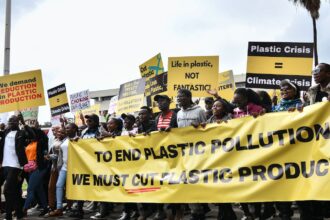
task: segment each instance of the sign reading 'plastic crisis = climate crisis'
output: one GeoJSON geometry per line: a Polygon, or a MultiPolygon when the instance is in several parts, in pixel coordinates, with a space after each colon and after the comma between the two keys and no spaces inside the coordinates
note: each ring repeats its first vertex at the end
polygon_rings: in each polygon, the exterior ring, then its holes
{"type": "Polygon", "coordinates": [[[313,43],[279,42],[249,42],[248,49],[246,83],[246,87],[272,89],[278,89],[281,80],[288,79],[299,86],[303,90],[307,90],[311,85],[311,72],[313,65],[313,43]]]}
{"type": "Polygon", "coordinates": [[[51,112],[51,116],[54,116],[62,114],[68,112],[70,112],[70,109],[67,96],[66,88],[65,84],[61,84],[61,85],[55,87],[47,91],[48,95],[51,112]]]}

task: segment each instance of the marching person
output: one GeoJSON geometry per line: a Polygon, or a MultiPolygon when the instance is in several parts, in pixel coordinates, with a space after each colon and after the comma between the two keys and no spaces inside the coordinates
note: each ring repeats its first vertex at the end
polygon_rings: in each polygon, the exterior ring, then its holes
{"type": "MultiPolygon", "coordinates": [[[[100,125],[99,116],[95,114],[85,115],[86,123],[87,127],[81,132],[81,136],[74,139],[74,141],[78,141],[79,138],[84,139],[95,138],[99,137],[104,130],[105,129],[101,126],[100,125]]],[[[83,207],[84,203],[84,201],[78,201],[77,204],[77,210],[74,210],[73,213],[70,214],[69,217],[78,218],[82,219],[84,215],[83,207]]],[[[98,204],[94,202],[93,205],[98,204]]]]}
{"type": "MultiPolygon", "coordinates": [[[[330,65],[326,63],[320,63],[313,69],[312,74],[314,78],[316,85],[309,88],[305,96],[306,100],[305,105],[310,105],[327,100],[330,101],[330,65]]],[[[330,218],[330,201],[323,201],[325,202],[317,201],[303,201],[298,203],[300,211],[301,218],[302,220],[313,219],[323,219],[323,217],[330,218]]]]}
{"type": "Polygon", "coordinates": [[[0,186],[5,182],[4,188],[4,192],[6,203],[6,220],[12,220],[12,210],[16,212],[17,219],[23,219],[23,202],[21,194],[21,189],[23,180],[22,176],[23,172],[23,166],[28,163],[27,158],[25,152],[26,141],[28,138],[27,134],[24,130],[20,130],[19,125],[19,121],[25,128],[26,126],[23,117],[20,113],[18,116],[13,115],[9,119],[7,128],[3,131],[0,132],[0,169],[1,167],[0,176],[0,186]]]}
{"type": "MultiPolygon", "coordinates": [[[[177,122],[177,115],[174,111],[170,110],[170,106],[171,100],[167,95],[157,95],[154,97],[154,101],[157,102],[160,113],[156,116],[155,121],[155,127],[156,127],[158,131],[170,131],[171,128],[175,128],[178,127],[177,122]]],[[[164,204],[157,204],[157,211],[153,218],[155,220],[161,220],[166,218],[166,214],[164,210],[164,204]]]]}
{"type": "Polygon", "coordinates": [[[41,206],[42,210],[38,216],[43,216],[48,213],[48,208],[46,192],[44,187],[44,183],[47,171],[48,162],[44,157],[48,152],[48,138],[46,134],[40,129],[37,121],[34,121],[31,128],[29,128],[29,132],[31,137],[29,141],[30,141],[25,150],[28,160],[28,164],[24,166],[24,171],[28,173],[29,177],[28,180],[28,184],[27,195],[24,206],[24,215],[26,215],[27,211],[33,203],[35,199],[35,195],[37,195],[41,206]]]}
{"type": "Polygon", "coordinates": [[[66,136],[63,142],[61,143],[60,148],[60,152],[58,161],[63,161],[59,163],[58,164],[59,173],[58,178],[56,184],[56,210],[52,211],[49,213],[49,217],[55,217],[62,216],[63,214],[63,199],[64,189],[66,181],[67,168],[68,154],[68,150],[69,140],[77,137],[78,126],[74,123],[70,123],[65,126],[65,130],[66,136]]]}
{"type": "MultiPolygon", "coordinates": [[[[99,140],[109,137],[115,138],[116,136],[120,136],[122,131],[123,125],[122,120],[118,118],[111,118],[108,122],[106,128],[107,126],[107,131],[102,131],[98,137],[95,137],[99,140]]],[[[101,202],[99,212],[98,212],[93,216],[89,217],[92,219],[105,219],[108,214],[109,216],[110,203],[106,202],[101,202]]]]}
{"type": "Polygon", "coordinates": [[[312,104],[326,100],[330,100],[330,65],[326,63],[320,63],[312,72],[316,85],[309,88],[307,94],[307,104],[312,104]]]}
{"type": "MultiPolygon", "coordinates": [[[[192,126],[197,127],[205,122],[206,122],[206,115],[204,110],[199,106],[193,103],[192,98],[192,94],[190,90],[184,89],[179,89],[177,96],[177,102],[181,108],[177,115],[177,121],[178,127],[183,127],[192,126]]],[[[190,220],[204,220],[205,216],[204,208],[202,204],[189,204],[191,211],[191,215],[190,220]]],[[[176,205],[176,211],[175,209],[176,214],[175,219],[183,219],[183,209],[180,205],[176,205]]]]}

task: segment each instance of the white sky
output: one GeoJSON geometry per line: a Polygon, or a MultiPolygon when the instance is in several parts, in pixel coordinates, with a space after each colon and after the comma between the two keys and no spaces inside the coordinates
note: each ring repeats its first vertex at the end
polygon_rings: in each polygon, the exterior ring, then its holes
{"type": "MultiPolygon", "coordinates": [[[[167,58],[171,56],[220,55],[220,71],[231,69],[237,74],[245,73],[246,66],[247,46],[249,41],[277,41],[312,42],[312,22],[308,13],[304,8],[298,7],[288,0],[145,0],[52,0],[12,0],[11,64],[11,73],[37,69],[42,69],[45,90],[65,82],[69,94],[87,89],[96,90],[118,88],[120,84],[140,77],[138,66],[159,52],[162,54],[165,69],[167,69],[167,58]]],[[[330,62],[330,36],[329,32],[330,16],[330,4],[327,0],[321,4],[320,17],[318,21],[319,58],[320,62],[330,62]]],[[[0,0],[0,48],[4,48],[4,40],[5,0],[0,0]]],[[[40,107],[40,122],[49,121],[50,115],[49,106],[40,107]]],[[[0,65],[3,69],[3,52],[0,52],[0,65]]]]}

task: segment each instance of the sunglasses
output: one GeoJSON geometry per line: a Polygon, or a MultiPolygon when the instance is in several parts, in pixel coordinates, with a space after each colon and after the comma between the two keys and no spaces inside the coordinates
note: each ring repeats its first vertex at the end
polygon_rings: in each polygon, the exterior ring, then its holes
{"type": "Polygon", "coordinates": [[[312,70],[312,74],[318,74],[322,71],[321,70],[320,68],[316,68],[312,70]]]}

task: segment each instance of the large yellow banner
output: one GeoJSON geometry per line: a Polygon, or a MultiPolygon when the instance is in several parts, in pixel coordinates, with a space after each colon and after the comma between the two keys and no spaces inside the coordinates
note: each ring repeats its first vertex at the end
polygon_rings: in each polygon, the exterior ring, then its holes
{"type": "Polygon", "coordinates": [[[41,70],[36,70],[32,71],[29,71],[0,77],[0,112],[7,112],[27,108],[40,106],[45,104],[43,84],[41,70]]]}
{"type": "Polygon", "coordinates": [[[266,114],[257,118],[249,117],[231,120],[223,124],[210,124],[205,128],[194,129],[193,127],[174,129],[170,132],[154,132],[151,136],[121,137],[99,141],[93,139],[71,142],[69,148],[67,189],[68,199],[120,202],[184,203],[200,203],[283,201],[312,200],[330,200],[330,178],[329,169],[330,147],[330,114],[321,114],[330,110],[330,102],[318,104],[305,108],[303,113],[296,112],[292,113],[284,112],[266,114]]]}

